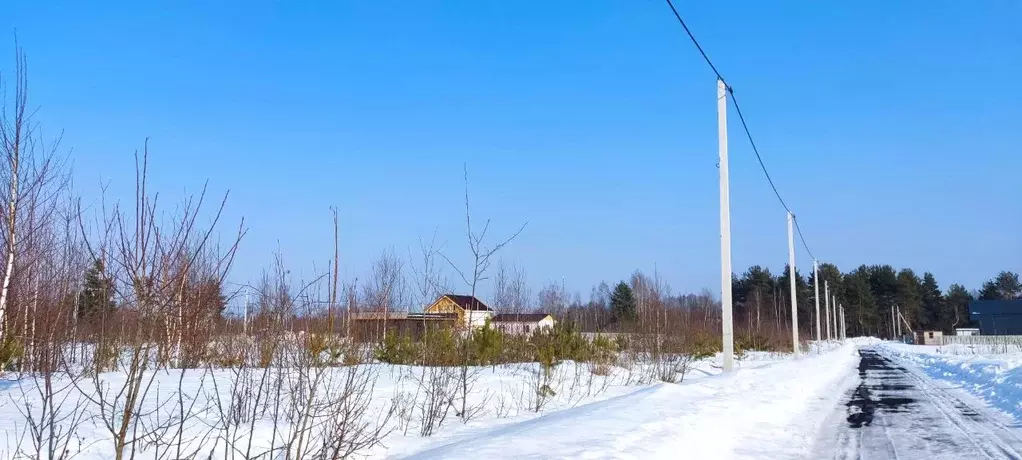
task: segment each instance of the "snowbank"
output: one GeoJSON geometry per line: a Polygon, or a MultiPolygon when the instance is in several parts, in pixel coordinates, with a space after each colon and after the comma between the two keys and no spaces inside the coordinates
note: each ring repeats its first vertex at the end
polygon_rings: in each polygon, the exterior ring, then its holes
{"type": "Polygon", "coordinates": [[[937,347],[886,343],[876,348],[883,354],[893,360],[915,365],[931,377],[957,386],[990,405],[1004,412],[1018,421],[1022,422],[1022,353],[990,354],[983,353],[969,356],[966,349],[961,346],[947,347],[937,347]]]}
{"type": "MultiPolygon", "coordinates": [[[[693,363],[682,384],[641,384],[642,365],[612,368],[609,376],[594,375],[585,364],[566,362],[554,368],[549,382],[554,394],[536,411],[536,382],[540,369],[534,364],[508,365],[475,369],[468,405],[482,408],[470,422],[462,423],[452,412],[429,438],[418,435],[424,394],[417,382],[424,368],[375,364],[363,367],[374,376],[371,385],[361,389],[367,423],[384,420],[382,443],[360,451],[358,455],[373,458],[522,458],[770,458],[806,458],[821,424],[852,378],[857,360],[853,343],[814,343],[802,357],[779,353],[748,352],[737,363],[737,372],[721,376],[720,356],[693,363]],[[396,410],[390,418],[384,417],[390,407],[396,410]]],[[[274,441],[278,447],[292,428],[287,418],[273,415],[276,406],[292,407],[291,385],[267,397],[241,400],[245,408],[261,411],[243,415],[251,422],[227,422],[220,408],[232,403],[235,382],[255,385],[265,377],[290,383],[292,371],[282,370],[261,378],[262,370],[251,370],[242,381],[230,370],[177,372],[158,372],[140,411],[143,425],[157,426],[178,416],[179,392],[189,414],[182,426],[186,443],[203,457],[212,450],[225,450],[226,426],[235,446],[252,441],[252,452],[264,452],[274,441]]],[[[75,432],[68,450],[79,460],[111,458],[114,439],[101,422],[102,410],[82,394],[94,394],[94,383],[87,379],[74,386],[58,378],[60,413],[79,410],[83,421],[75,432]]],[[[26,443],[26,409],[42,407],[34,378],[8,374],[0,382],[0,440],[0,459],[12,458],[26,443]]],[[[321,396],[329,401],[345,389],[345,368],[328,368],[323,371],[321,396]]],[[[115,390],[126,376],[121,372],[101,374],[101,387],[115,390]]],[[[154,458],[153,449],[142,446],[135,458],[154,458]]]]}
{"type": "Polygon", "coordinates": [[[764,458],[804,458],[810,454],[814,438],[836,401],[855,380],[850,377],[858,361],[855,349],[860,341],[851,341],[833,350],[743,369],[729,375],[716,375],[681,384],[659,384],[609,399],[478,432],[469,438],[423,451],[409,457],[418,459],[463,458],[764,458]]]}

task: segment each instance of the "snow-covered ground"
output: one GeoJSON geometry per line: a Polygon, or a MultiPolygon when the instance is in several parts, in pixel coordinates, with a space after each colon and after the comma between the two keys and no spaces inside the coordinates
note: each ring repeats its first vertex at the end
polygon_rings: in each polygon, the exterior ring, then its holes
{"type": "Polygon", "coordinates": [[[418,453],[411,458],[698,458],[805,458],[810,452],[816,435],[829,409],[841,395],[857,360],[855,349],[857,340],[822,353],[812,353],[797,359],[768,360],[728,375],[709,376],[680,385],[658,384],[609,399],[549,414],[530,420],[481,430],[473,436],[418,453]]]}
{"type": "MultiPolygon", "coordinates": [[[[480,409],[466,424],[451,413],[429,438],[419,435],[423,393],[420,384],[423,368],[377,364],[363,367],[372,369],[372,386],[366,386],[364,421],[374,430],[377,422],[385,420],[383,443],[359,452],[371,458],[674,458],[806,458],[829,410],[854,381],[857,345],[873,342],[855,339],[843,344],[824,344],[797,358],[787,354],[749,353],[740,362],[737,372],[721,376],[719,357],[694,363],[683,383],[636,384],[636,369],[613,368],[609,376],[593,375],[585,364],[566,362],[556,367],[550,382],[553,391],[537,411],[535,364],[475,368],[469,406],[480,409]],[[383,416],[392,407],[399,408],[388,418],[383,416]]],[[[231,371],[189,372],[183,377],[176,371],[157,374],[143,411],[155,427],[183,413],[187,422],[180,436],[193,439],[186,444],[200,452],[224,449],[219,424],[228,419],[216,404],[231,401],[231,384],[236,378],[231,371]],[[180,388],[185,397],[176,398],[180,388]]],[[[0,458],[14,458],[19,442],[25,451],[26,407],[39,405],[34,379],[9,375],[0,384],[0,444],[0,458]]],[[[75,458],[88,460],[112,457],[113,437],[102,423],[99,407],[80,394],[90,394],[93,382],[87,380],[67,389],[59,402],[66,412],[80,401],[85,414],[70,448],[75,458]]],[[[254,452],[266,449],[274,438],[283,440],[289,431],[265,411],[251,423],[237,424],[233,436],[252,438],[254,452]]],[[[344,385],[344,368],[328,370],[324,379],[329,395],[336,395],[344,385]]],[[[279,401],[285,410],[298,395],[286,388],[262,402],[271,406],[279,401]]],[[[102,384],[115,388],[125,375],[121,373],[102,374],[102,384]]],[[[173,428],[162,432],[162,442],[179,435],[173,428]]],[[[154,458],[152,447],[135,458],[154,458]]],[[[212,458],[228,458],[218,453],[212,458]]]]}
{"type": "Polygon", "coordinates": [[[878,351],[888,358],[900,363],[916,366],[928,376],[955,386],[1010,416],[1017,422],[1022,422],[1022,352],[997,353],[995,349],[963,345],[933,346],[909,345],[897,343],[886,343],[878,347],[878,351]]]}

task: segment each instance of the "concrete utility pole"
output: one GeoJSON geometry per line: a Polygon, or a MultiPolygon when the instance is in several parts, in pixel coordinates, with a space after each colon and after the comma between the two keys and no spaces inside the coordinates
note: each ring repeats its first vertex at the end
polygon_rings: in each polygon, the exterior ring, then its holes
{"type": "Polygon", "coordinates": [[[830,300],[831,298],[829,292],[829,282],[825,280],[825,309],[826,307],[825,315],[827,336],[827,340],[830,340],[832,337],[831,324],[831,317],[830,300]]]}
{"type": "MultiPolygon", "coordinates": [[[[901,322],[896,322],[896,329],[897,335],[899,338],[903,335],[902,334],[901,322]]],[[[896,310],[896,314],[898,318],[902,317],[901,313],[900,312],[900,306],[898,306],[896,310]]]]}
{"type": "Polygon", "coordinates": [[[837,320],[838,328],[837,337],[839,341],[843,339],[842,323],[843,309],[843,305],[838,305],[837,310],[837,316],[836,314],[837,320]]]}
{"type": "Polygon", "coordinates": [[[896,318],[895,311],[895,307],[893,304],[891,307],[891,327],[892,339],[896,338],[896,328],[895,330],[897,320],[896,318]]]}
{"type": "Polygon", "coordinates": [[[733,371],[733,353],[732,282],[729,194],[729,181],[726,114],[727,110],[727,88],[723,80],[717,79],[717,99],[719,174],[720,215],[721,252],[721,288],[723,371],[729,372],[733,371]]]}
{"type": "Polygon", "coordinates": [[[817,341],[822,340],[821,331],[820,305],[819,298],[819,286],[818,261],[814,260],[813,269],[814,267],[814,285],[815,293],[814,297],[815,301],[816,329],[816,333],[815,337],[817,341]]]}
{"type": "Polygon", "coordinates": [[[832,299],[832,304],[834,308],[833,315],[832,314],[834,336],[835,340],[839,338],[838,320],[838,307],[839,305],[835,294],[832,299]]]}
{"type": "Polygon", "coordinates": [[[844,340],[847,338],[846,333],[845,312],[842,305],[841,307],[840,305],[840,315],[841,335],[841,339],[844,340]]]}
{"type": "Polygon", "coordinates": [[[842,338],[841,324],[842,306],[838,304],[835,310],[836,314],[835,315],[837,328],[836,329],[837,332],[835,333],[837,340],[841,340],[842,338]]]}
{"type": "Polygon", "coordinates": [[[787,215],[789,266],[790,295],[792,315],[792,325],[793,353],[798,354],[799,350],[798,323],[798,316],[796,295],[795,260],[794,238],[793,227],[794,215],[789,211],[787,215]]]}

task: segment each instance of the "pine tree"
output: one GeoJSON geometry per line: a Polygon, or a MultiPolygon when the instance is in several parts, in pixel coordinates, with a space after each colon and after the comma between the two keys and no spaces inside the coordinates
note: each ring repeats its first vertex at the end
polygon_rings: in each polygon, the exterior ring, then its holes
{"type": "Polygon", "coordinates": [[[617,284],[611,296],[611,312],[614,319],[620,322],[635,320],[637,316],[636,303],[632,289],[623,281],[617,284]]]}
{"type": "Polygon", "coordinates": [[[889,318],[889,312],[885,311],[897,303],[898,279],[897,272],[889,265],[875,265],[868,268],[870,289],[873,295],[876,300],[878,309],[886,309],[882,314],[889,318]]]}
{"type": "Polygon", "coordinates": [[[923,328],[924,317],[921,306],[922,302],[921,287],[921,282],[912,269],[903,269],[897,273],[897,282],[894,305],[899,308],[901,313],[911,324],[914,329],[918,329],[923,328]]]}
{"type": "Polygon", "coordinates": [[[951,284],[945,298],[946,321],[950,321],[951,328],[967,327],[973,324],[970,318],[968,305],[974,298],[964,286],[957,284],[951,284]]]}
{"type": "Polygon", "coordinates": [[[772,314],[774,302],[775,279],[768,269],[757,265],[751,267],[739,278],[735,278],[732,291],[736,318],[758,329],[765,320],[769,325],[772,314]]]}
{"type": "Polygon", "coordinates": [[[877,300],[871,288],[871,268],[864,265],[843,277],[844,290],[840,293],[846,310],[846,321],[849,336],[860,335],[878,335],[881,331],[877,324],[881,318],[878,312],[877,300]]]}
{"type": "Polygon", "coordinates": [[[980,300],[1012,300],[1022,298],[1022,282],[1020,282],[1019,275],[1013,272],[1003,271],[994,279],[984,283],[979,296],[980,300]]]}
{"type": "Polygon", "coordinates": [[[951,323],[945,315],[944,299],[934,275],[929,272],[925,272],[921,288],[921,324],[923,329],[936,330],[942,330],[950,333],[951,329],[951,323]]]}
{"type": "Polygon", "coordinates": [[[114,299],[114,281],[106,274],[105,265],[101,259],[97,259],[92,266],[85,273],[83,286],[78,298],[78,317],[84,320],[90,320],[101,316],[105,313],[112,313],[116,307],[114,299]]]}

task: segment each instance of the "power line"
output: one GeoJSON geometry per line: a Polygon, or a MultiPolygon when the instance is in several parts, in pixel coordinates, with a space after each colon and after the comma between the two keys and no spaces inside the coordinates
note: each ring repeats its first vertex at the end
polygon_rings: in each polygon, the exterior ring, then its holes
{"type": "Polygon", "coordinates": [[[815,261],[816,259],[809,248],[806,242],[802,231],[798,223],[797,217],[793,217],[794,224],[797,232],[801,241],[809,256],[815,261]]]}
{"type": "Polygon", "coordinates": [[[671,0],[666,0],[673,13],[683,28],[706,62],[714,72],[718,79],[725,82],[725,86],[730,90],[730,87],[720,73],[713,64],[706,53],[696,39],[694,35],[681,17],[671,0]]]}
{"type": "MultiPolygon", "coordinates": [[[[723,77],[719,71],[710,59],[673,4],[672,0],[666,0],[667,4],[682,27],[705,61],[720,81],[724,82],[725,87],[735,107],[736,112],[752,149],[763,172],[770,186],[781,205],[789,213],[794,214],[781,195],[767,169],[749,128],[734,92],[733,88],[723,77]]],[[[800,228],[797,219],[794,219],[795,227],[799,235],[800,239],[808,254],[815,260],[800,228]]]]}
{"type": "Polygon", "coordinates": [[[753,151],[763,172],[768,182],[779,201],[786,211],[790,213],[792,212],[781,196],[764,163],[749,129],[740,107],[731,87],[728,85],[728,90],[730,94],[742,126],[747,136],[753,151]]]}

